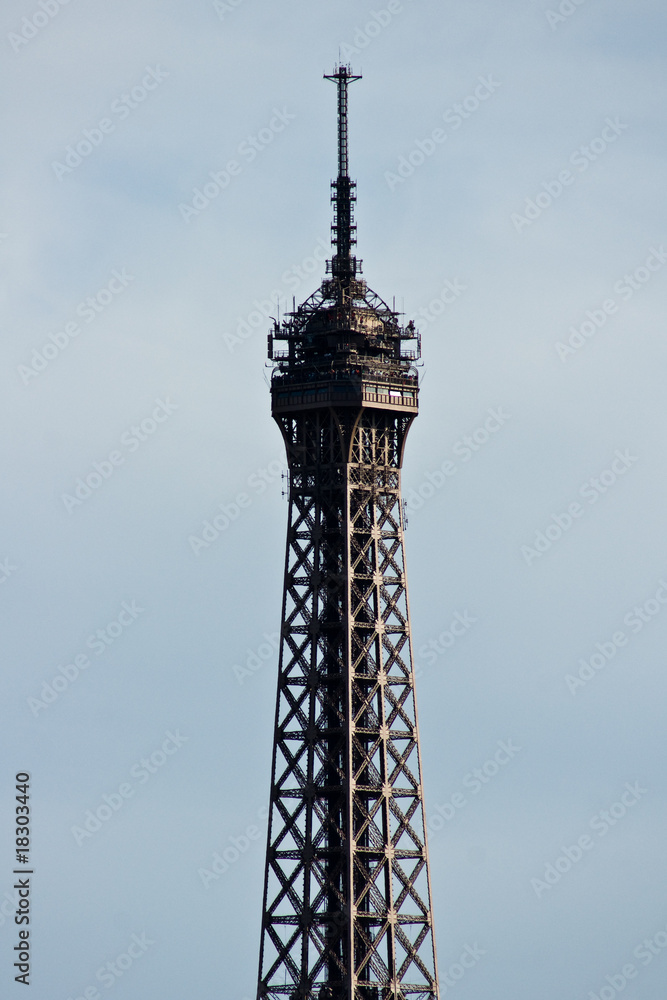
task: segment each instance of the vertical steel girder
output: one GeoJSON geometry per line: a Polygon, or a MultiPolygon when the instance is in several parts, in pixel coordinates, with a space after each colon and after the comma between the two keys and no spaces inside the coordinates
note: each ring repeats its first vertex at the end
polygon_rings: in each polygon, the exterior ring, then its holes
{"type": "Polygon", "coordinates": [[[326,407],[277,417],[286,442],[290,474],[289,512],[258,992],[258,1000],[435,1000],[438,995],[404,552],[400,468],[403,444],[412,416],[388,410],[326,407]]]}

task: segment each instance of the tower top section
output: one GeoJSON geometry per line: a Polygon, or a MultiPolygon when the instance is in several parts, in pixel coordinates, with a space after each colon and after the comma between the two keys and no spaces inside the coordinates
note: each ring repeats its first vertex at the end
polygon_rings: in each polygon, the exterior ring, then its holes
{"type": "Polygon", "coordinates": [[[348,83],[361,79],[361,74],[355,75],[349,65],[338,65],[332,74],[324,74],[325,79],[336,82],[338,99],[338,177],[332,184],[332,201],[334,208],[334,221],[332,227],[332,242],[336,249],[331,264],[332,274],[347,286],[357,273],[357,259],[351,255],[351,247],[356,244],[356,227],[353,220],[353,204],[356,199],[356,183],[349,178],[348,147],[348,83]]]}
{"type": "MultiPolygon", "coordinates": [[[[272,394],[274,409],[292,406],[292,396],[284,386],[294,384],[341,382],[360,385],[371,379],[376,386],[386,386],[409,383],[412,395],[405,398],[417,400],[413,390],[418,380],[412,363],[420,357],[420,337],[412,322],[402,326],[398,313],[373,291],[361,277],[361,261],[351,254],[356,241],[356,229],[353,218],[353,205],[356,198],[356,184],[349,177],[348,146],[348,85],[362,76],[354,74],[350,66],[341,64],[323,78],[337,83],[338,127],[338,177],[331,183],[334,214],[332,229],[332,259],[327,261],[327,273],[319,288],[280,323],[276,320],[268,339],[268,355],[275,365],[272,378],[272,394]]],[[[322,392],[321,403],[327,406],[332,395],[322,392]]],[[[388,397],[389,391],[377,395],[388,397]]]]}

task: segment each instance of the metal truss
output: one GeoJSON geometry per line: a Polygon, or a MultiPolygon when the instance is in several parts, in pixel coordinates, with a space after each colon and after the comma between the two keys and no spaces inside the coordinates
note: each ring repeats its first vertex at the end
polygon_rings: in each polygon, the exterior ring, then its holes
{"type": "Polygon", "coordinates": [[[285,439],[290,471],[289,512],[260,961],[258,1000],[435,1000],[438,995],[405,564],[400,479],[402,447],[413,415],[388,410],[329,406],[277,417],[285,439]]]}
{"type": "Polygon", "coordinates": [[[338,178],[333,184],[335,252],[320,287],[269,334],[269,356],[273,363],[272,411],[285,439],[289,468],[289,513],[257,1000],[438,1000],[438,993],[404,551],[400,472],[406,433],[418,409],[418,378],[412,364],[420,355],[420,337],[412,322],[402,327],[398,314],[359,277],[362,263],[350,254],[357,237],[352,214],[356,188],[348,173],[347,84],[359,78],[345,65],[326,76],[338,85],[338,178]]]}

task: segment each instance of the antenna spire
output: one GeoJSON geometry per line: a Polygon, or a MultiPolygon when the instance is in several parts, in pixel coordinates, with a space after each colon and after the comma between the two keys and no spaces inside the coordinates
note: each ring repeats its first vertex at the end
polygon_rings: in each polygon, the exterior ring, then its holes
{"type": "Polygon", "coordinates": [[[330,75],[324,74],[324,79],[337,82],[338,98],[338,177],[332,184],[332,202],[334,206],[334,221],[332,227],[332,242],[336,249],[331,264],[333,278],[339,278],[345,287],[356,277],[357,261],[351,254],[351,248],[356,242],[356,227],[353,221],[353,204],[356,199],[356,183],[349,178],[348,153],[348,99],[347,92],[348,84],[361,78],[361,74],[354,75],[350,65],[339,64],[330,75]]]}

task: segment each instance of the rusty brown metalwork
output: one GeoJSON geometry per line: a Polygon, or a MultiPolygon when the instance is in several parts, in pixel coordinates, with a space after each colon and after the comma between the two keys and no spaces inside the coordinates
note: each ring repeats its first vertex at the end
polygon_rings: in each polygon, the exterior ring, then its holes
{"type": "Polygon", "coordinates": [[[347,84],[355,78],[349,67],[338,67],[332,76],[339,88],[339,182],[335,188],[337,253],[320,288],[269,335],[269,356],[273,362],[272,412],[283,434],[289,466],[289,508],[260,958],[257,1000],[438,1000],[438,992],[405,561],[401,469],[405,438],[418,409],[419,336],[412,323],[401,327],[398,315],[358,277],[361,263],[350,257],[351,212],[341,212],[341,194],[354,189],[347,175],[347,84]]]}

